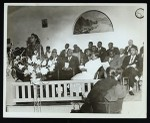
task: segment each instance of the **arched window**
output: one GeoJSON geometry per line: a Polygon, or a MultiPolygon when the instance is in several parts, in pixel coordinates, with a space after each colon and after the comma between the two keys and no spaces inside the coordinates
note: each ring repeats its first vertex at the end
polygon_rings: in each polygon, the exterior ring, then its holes
{"type": "Polygon", "coordinates": [[[91,11],[87,11],[80,15],[76,22],[75,23],[74,30],[73,34],[81,34],[96,33],[106,32],[110,32],[114,31],[112,22],[111,21],[107,15],[100,11],[94,10],[89,10],[91,11]]]}

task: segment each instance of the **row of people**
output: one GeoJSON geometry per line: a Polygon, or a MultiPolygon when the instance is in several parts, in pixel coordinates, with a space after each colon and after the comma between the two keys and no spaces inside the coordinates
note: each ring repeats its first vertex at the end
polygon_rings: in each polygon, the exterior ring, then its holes
{"type": "Polygon", "coordinates": [[[107,50],[103,47],[102,46],[102,42],[98,42],[97,47],[93,46],[93,42],[89,42],[88,48],[83,52],[82,51],[77,45],[74,45],[74,50],[69,49],[69,44],[65,44],[65,49],[63,49],[59,56],[56,49],[53,49],[51,53],[50,48],[50,46],[46,47],[46,52],[44,53],[42,45],[40,44],[40,40],[37,35],[33,34],[31,34],[31,36],[28,41],[25,55],[23,58],[18,56],[13,60],[14,62],[14,71],[18,71],[16,73],[20,74],[22,75],[18,78],[21,79],[26,78],[26,79],[22,81],[25,81],[31,78],[31,74],[35,71],[37,75],[38,76],[42,78],[42,80],[61,79],[81,79],[89,77],[91,77],[86,75],[91,75],[92,79],[96,78],[97,75],[99,79],[104,77],[104,73],[107,67],[110,66],[111,68],[115,68],[116,70],[121,71],[122,75],[125,76],[129,77],[130,90],[130,94],[133,95],[132,89],[133,89],[134,84],[136,76],[140,76],[142,75],[143,67],[143,46],[140,50],[140,52],[138,55],[138,50],[136,46],[134,45],[132,40],[129,41],[129,46],[124,49],[119,49],[113,46],[113,43],[109,43],[109,49],[107,50]]]}

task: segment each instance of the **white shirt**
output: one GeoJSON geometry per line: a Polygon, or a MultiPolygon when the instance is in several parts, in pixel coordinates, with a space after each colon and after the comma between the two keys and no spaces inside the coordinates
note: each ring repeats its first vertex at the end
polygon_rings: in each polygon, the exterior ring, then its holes
{"type": "Polygon", "coordinates": [[[46,54],[49,59],[51,55],[51,52],[47,52],[46,54]]]}
{"type": "Polygon", "coordinates": [[[123,57],[124,55],[125,54],[121,54],[120,57],[123,57]]]}
{"type": "Polygon", "coordinates": [[[130,60],[129,64],[132,64],[133,63],[136,56],[137,55],[132,56],[132,54],[130,60]]]}
{"type": "Polygon", "coordinates": [[[70,61],[72,57],[71,55],[69,58],[68,56],[68,61],[70,61]]]}
{"type": "Polygon", "coordinates": [[[114,58],[109,57],[109,61],[110,63],[113,59],[114,58]]]}
{"type": "Polygon", "coordinates": [[[98,51],[102,50],[101,49],[101,48],[102,47],[98,48],[98,51]]]}
{"type": "Polygon", "coordinates": [[[67,53],[68,49],[65,49],[65,57],[67,57],[67,53]]]}

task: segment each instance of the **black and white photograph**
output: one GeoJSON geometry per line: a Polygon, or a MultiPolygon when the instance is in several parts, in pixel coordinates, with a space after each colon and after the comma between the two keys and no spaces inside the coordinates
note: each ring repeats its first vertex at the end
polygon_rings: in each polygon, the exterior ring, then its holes
{"type": "Polygon", "coordinates": [[[147,3],[4,3],[4,32],[3,77],[3,117],[28,118],[147,118],[147,3]]]}

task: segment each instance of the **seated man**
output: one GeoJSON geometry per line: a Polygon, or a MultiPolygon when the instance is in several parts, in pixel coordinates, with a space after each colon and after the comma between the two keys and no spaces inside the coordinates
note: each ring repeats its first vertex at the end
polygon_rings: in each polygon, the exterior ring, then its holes
{"type": "Polygon", "coordinates": [[[85,53],[86,54],[82,54],[80,64],[85,65],[88,61],[92,59],[92,51],[88,49],[87,49],[85,53]]]}
{"type": "Polygon", "coordinates": [[[97,54],[99,58],[100,56],[101,61],[103,62],[106,56],[107,56],[106,49],[107,48],[102,47],[102,42],[100,40],[97,44],[97,50],[98,48],[97,54]]]}
{"type": "Polygon", "coordinates": [[[119,64],[119,55],[114,55],[116,54],[112,51],[110,51],[109,54],[109,56],[105,57],[104,62],[108,62],[109,63],[111,68],[113,68],[117,69],[119,66],[118,62],[119,64]]]}
{"type": "Polygon", "coordinates": [[[121,68],[123,61],[126,56],[124,53],[124,49],[122,47],[120,50],[119,60],[118,58],[119,62],[118,60],[118,68],[121,68]]]}
{"type": "Polygon", "coordinates": [[[80,48],[79,46],[75,45],[74,44],[73,56],[76,56],[78,58],[79,62],[80,63],[81,63],[81,59],[84,54],[80,48]]]}
{"type": "Polygon", "coordinates": [[[65,49],[61,51],[60,55],[59,55],[62,59],[63,60],[67,57],[67,53],[69,49],[69,44],[67,42],[65,45],[65,49]]]}
{"type": "MultiPolygon", "coordinates": [[[[120,91],[116,91],[115,85],[116,87],[118,83],[119,82],[115,80],[115,70],[109,67],[106,70],[107,77],[105,79],[101,80],[98,81],[93,87],[87,96],[86,100],[85,98],[85,102],[82,106],[80,110],[81,113],[105,113],[107,112],[105,104],[100,104],[100,102],[105,102],[105,98],[106,99],[110,101],[112,101],[113,98],[113,101],[117,101],[120,98],[126,97],[125,96],[126,93],[125,93],[121,86],[119,88],[121,89],[116,89],[120,91]],[[112,93],[108,92],[113,88],[114,88],[116,93],[112,93]]],[[[113,92],[112,90],[111,92],[113,92]]]]}
{"type": "Polygon", "coordinates": [[[116,47],[114,47],[112,42],[111,41],[108,45],[109,49],[105,52],[107,52],[107,55],[109,55],[109,52],[112,51],[114,51],[112,52],[116,55],[119,55],[119,49],[116,47]]]}
{"type": "Polygon", "coordinates": [[[125,47],[125,55],[130,55],[131,52],[130,51],[133,46],[136,50],[138,50],[137,46],[136,46],[133,44],[133,40],[129,40],[128,42],[128,46],[125,47]]]}
{"type": "Polygon", "coordinates": [[[89,50],[92,52],[92,50],[93,42],[91,40],[88,44],[88,48],[87,48],[84,50],[84,54],[86,54],[86,51],[89,50]]]}
{"type": "Polygon", "coordinates": [[[51,55],[50,46],[46,46],[46,50],[45,55],[46,58],[50,58],[51,55]]]}
{"type": "Polygon", "coordinates": [[[96,54],[98,50],[96,46],[94,44],[92,47],[92,53],[95,53],[96,54]]]}
{"type": "Polygon", "coordinates": [[[78,58],[72,55],[73,54],[73,50],[69,49],[67,53],[67,57],[64,59],[62,65],[63,63],[62,67],[63,65],[62,70],[60,74],[61,74],[61,79],[65,80],[69,80],[75,75],[80,72],[79,69],[79,62],[78,58]]]}
{"type": "Polygon", "coordinates": [[[128,77],[129,79],[129,88],[130,86],[129,93],[130,95],[134,95],[133,91],[134,83],[134,82],[138,81],[136,80],[138,73],[139,69],[138,71],[139,61],[138,56],[136,54],[137,50],[136,52],[137,49],[134,47],[132,47],[130,53],[131,51],[131,55],[126,57],[123,61],[122,67],[123,71],[122,76],[124,77],[128,77]]]}

